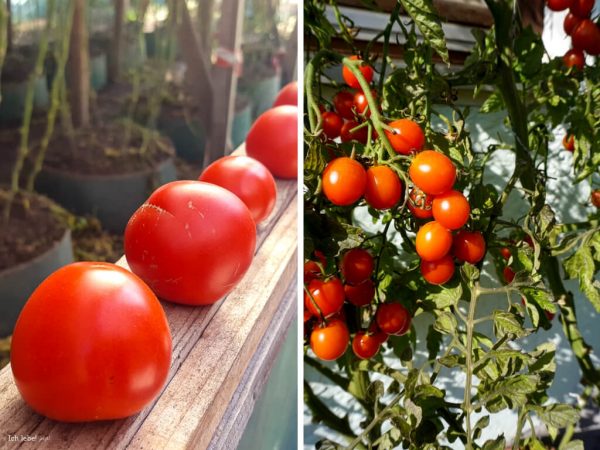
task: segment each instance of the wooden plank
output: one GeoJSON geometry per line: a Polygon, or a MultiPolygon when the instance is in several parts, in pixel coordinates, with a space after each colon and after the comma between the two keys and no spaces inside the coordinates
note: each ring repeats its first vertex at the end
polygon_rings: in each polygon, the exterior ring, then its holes
{"type": "Polygon", "coordinates": [[[74,0],[75,2],[71,34],[70,53],[68,65],[69,83],[71,95],[71,112],[73,123],[76,127],[84,127],[89,125],[90,117],[90,110],[89,106],[90,96],[90,76],[88,39],[86,17],[85,11],[86,5],[85,0],[74,0]]]}

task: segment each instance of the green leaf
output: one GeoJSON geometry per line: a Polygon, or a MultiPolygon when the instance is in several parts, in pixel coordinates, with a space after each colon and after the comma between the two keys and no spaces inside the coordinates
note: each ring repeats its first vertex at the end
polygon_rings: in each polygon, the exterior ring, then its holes
{"type": "Polygon", "coordinates": [[[428,360],[434,360],[439,352],[441,345],[443,341],[443,335],[434,329],[433,325],[429,325],[426,341],[426,344],[428,352],[428,360]]]}
{"type": "Polygon", "coordinates": [[[424,300],[425,306],[431,309],[444,309],[457,304],[463,293],[462,285],[460,284],[459,280],[455,279],[443,286],[434,286],[428,289],[428,293],[424,300]]]}
{"type": "Polygon", "coordinates": [[[507,334],[517,337],[522,337],[528,334],[523,325],[523,319],[515,314],[510,312],[505,311],[495,310],[493,314],[494,328],[495,335],[499,338],[507,334]]]}
{"type": "Polygon", "coordinates": [[[516,408],[525,405],[527,401],[527,395],[536,391],[539,378],[537,375],[529,375],[521,374],[507,377],[491,383],[485,387],[485,391],[482,397],[486,404],[486,408],[491,412],[494,413],[506,408],[516,408]]]}
{"type": "Polygon", "coordinates": [[[486,113],[495,112],[503,110],[504,106],[504,102],[501,95],[495,92],[488,96],[488,98],[484,102],[480,108],[480,113],[486,113]]]}
{"type": "Polygon", "coordinates": [[[504,450],[506,447],[506,443],[505,439],[503,435],[500,435],[500,436],[493,440],[488,440],[483,444],[482,449],[483,450],[504,450]]]}
{"type": "Polygon", "coordinates": [[[487,415],[485,415],[478,420],[473,428],[473,433],[474,439],[479,439],[479,438],[481,434],[482,430],[489,426],[490,421],[490,417],[487,415]]]}
{"type": "Polygon", "coordinates": [[[438,359],[439,363],[444,366],[450,368],[465,364],[465,357],[461,355],[453,354],[451,355],[447,355],[438,359]]]}
{"type": "Polygon", "coordinates": [[[470,283],[478,279],[479,277],[479,270],[473,265],[468,263],[464,263],[461,269],[461,273],[466,282],[470,283]]]}
{"type": "Polygon", "coordinates": [[[562,445],[561,450],[585,450],[584,443],[583,441],[579,440],[574,440],[563,446],[562,445]]]}
{"type": "Polygon", "coordinates": [[[446,64],[450,64],[448,51],[445,38],[440,19],[433,5],[432,0],[400,0],[403,7],[409,16],[413,19],[425,40],[438,54],[446,64]]]}
{"type": "Polygon", "coordinates": [[[456,331],[457,325],[457,321],[453,314],[447,311],[436,311],[436,319],[433,325],[434,329],[441,333],[453,335],[456,331]]]}
{"type": "Polygon", "coordinates": [[[557,428],[564,428],[572,424],[576,424],[579,419],[579,412],[575,407],[565,404],[554,404],[546,406],[534,406],[530,409],[535,412],[539,418],[545,425],[557,428]]]}
{"type": "Polygon", "coordinates": [[[565,270],[571,279],[579,279],[579,286],[582,292],[598,312],[600,312],[600,286],[594,281],[595,265],[591,249],[589,245],[582,245],[575,253],[565,260],[564,265],[565,270]]]}

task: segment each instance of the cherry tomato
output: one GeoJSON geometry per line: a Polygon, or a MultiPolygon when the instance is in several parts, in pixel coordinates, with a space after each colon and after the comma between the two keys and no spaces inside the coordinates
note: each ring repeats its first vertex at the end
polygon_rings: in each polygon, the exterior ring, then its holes
{"type": "Polygon", "coordinates": [[[369,359],[373,357],[378,353],[381,344],[377,337],[368,334],[362,331],[358,331],[352,341],[352,347],[353,351],[358,358],[363,359],[369,359]]]}
{"type": "Polygon", "coordinates": [[[409,196],[408,202],[407,202],[409,210],[410,210],[414,217],[421,219],[427,219],[433,217],[432,207],[433,197],[426,194],[422,191],[416,187],[412,187],[410,191],[409,196]]]}
{"type": "Polygon", "coordinates": [[[353,132],[351,131],[360,125],[358,122],[351,120],[344,123],[341,129],[340,134],[342,142],[348,142],[354,140],[363,144],[366,144],[368,139],[368,130],[366,126],[363,127],[353,132]]]}
{"type": "Polygon", "coordinates": [[[564,26],[564,30],[567,35],[571,35],[576,26],[583,20],[572,13],[570,11],[565,18],[563,26],[564,26]]]}
{"type": "Polygon", "coordinates": [[[258,117],[247,134],[245,146],[247,155],[263,163],[276,178],[293,179],[297,178],[298,142],[297,134],[298,114],[298,107],[283,105],[268,110],[258,117]]]}
{"type": "Polygon", "coordinates": [[[322,115],[322,126],[324,134],[330,139],[334,139],[339,136],[343,125],[343,120],[339,115],[334,112],[323,112],[322,115]]]}
{"type": "Polygon", "coordinates": [[[322,275],[321,270],[317,263],[314,261],[308,261],[304,263],[304,283],[306,284],[310,283],[314,279],[318,278],[322,275]]]}
{"type": "Polygon", "coordinates": [[[266,219],[272,211],[276,202],[276,186],[274,178],[266,167],[255,159],[245,156],[227,156],[217,160],[207,167],[200,176],[198,180],[220,186],[233,193],[242,200],[249,210],[254,220],[257,224],[266,219]]]}
{"type": "Polygon", "coordinates": [[[572,0],[570,6],[570,12],[576,16],[584,19],[589,17],[594,6],[595,0],[572,0]]]}
{"type": "Polygon", "coordinates": [[[547,0],[547,4],[548,8],[554,11],[561,11],[566,9],[570,7],[572,2],[572,0],[547,0]]]}
{"type": "Polygon", "coordinates": [[[23,398],[36,412],[54,420],[68,422],[80,422],[119,419],[136,414],[157,397],[166,382],[171,362],[172,341],[166,316],[155,294],[134,274],[111,263],[79,262],[65,266],[53,273],[40,284],[28,300],[17,321],[12,339],[11,367],[17,387],[23,398]]]}
{"type": "Polygon", "coordinates": [[[392,147],[397,153],[407,155],[421,151],[425,143],[425,137],[420,125],[409,119],[401,119],[390,122],[388,125],[395,131],[391,132],[386,129],[385,133],[392,147]]]}
{"type": "Polygon", "coordinates": [[[456,168],[450,159],[446,156],[438,152],[431,150],[425,150],[415,156],[409,168],[409,175],[414,184],[424,192],[430,195],[439,195],[451,189],[454,184],[456,177],[456,168]]]}
{"type": "Polygon", "coordinates": [[[597,208],[600,208],[600,190],[596,189],[597,190],[592,191],[591,196],[591,201],[593,205],[597,208]]]}
{"type": "Polygon", "coordinates": [[[330,361],[337,359],[344,354],[348,345],[350,338],[348,328],[343,320],[336,318],[329,320],[327,324],[323,324],[315,327],[310,336],[310,345],[312,350],[319,359],[330,361]]]}
{"type": "Polygon", "coordinates": [[[372,276],[374,268],[374,260],[370,253],[366,250],[358,248],[354,248],[344,253],[340,265],[341,272],[346,282],[356,284],[360,283],[368,279],[372,276]]]}
{"type": "Polygon", "coordinates": [[[503,276],[506,283],[510,283],[514,280],[515,276],[515,272],[508,266],[504,268],[503,272],[503,276]]]}
{"type": "Polygon", "coordinates": [[[327,317],[335,313],[339,312],[343,305],[344,299],[344,288],[338,277],[333,277],[326,281],[318,279],[313,279],[308,286],[308,290],[312,296],[305,292],[304,298],[306,309],[310,311],[314,316],[318,317],[322,316],[327,317]]]}
{"type": "MultiPolygon", "coordinates": [[[[367,99],[365,95],[362,91],[357,91],[354,95],[353,101],[353,105],[357,113],[361,115],[365,115],[366,110],[366,117],[370,117],[371,113],[370,109],[367,111],[368,103],[367,99]]],[[[373,99],[377,100],[377,95],[376,91],[372,90],[371,92],[373,99]]]]}
{"type": "Polygon", "coordinates": [[[418,255],[426,261],[436,261],[447,255],[452,245],[452,233],[445,227],[434,220],[432,220],[421,227],[417,233],[416,246],[418,255]]]}
{"type": "Polygon", "coordinates": [[[583,50],[592,55],[600,55],[600,30],[596,24],[589,19],[584,19],[576,26],[572,33],[572,46],[577,49],[583,50]]]}
{"type": "MultiPolygon", "coordinates": [[[[352,88],[356,89],[360,89],[360,85],[358,80],[350,70],[344,64],[342,71],[342,75],[346,83],[352,88]]],[[[359,69],[368,84],[372,82],[374,72],[372,67],[367,64],[363,62],[360,66],[359,69]]],[[[362,59],[358,56],[355,55],[350,57],[351,60],[357,60],[362,59]]]]}
{"type": "Polygon", "coordinates": [[[393,170],[386,166],[373,166],[367,170],[367,182],[364,196],[367,203],[373,208],[382,210],[394,207],[400,200],[402,196],[402,184],[399,177],[393,170]]]}
{"type": "Polygon", "coordinates": [[[345,206],[353,204],[361,198],[365,192],[367,181],[366,171],[360,163],[348,157],[341,157],[331,161],[326,167],[323,173],[322,178],[323,191],[326,197],[334,204],[340,206],[345,206]]]}
{"type": "Polygon", "coordinates": [[[146,282],[159,297],[173,302],[191,305],[205,305],[214,303],[232,290],[242,278],[251,264],[256,246],[256,226],[248,208],[237,196],[218,186],[200,181],[175,181],[159,187],[132,216],[126,228],[124,238],[125,255],[132,271],[146,282]]]}
{"type": "Polygon", "coordinates": [[[468,201],[460,191],[450,190],[434,198],[432,204],[432,211],[434,219],[446,228],[453,230],[460,228],[467,222],[470,212],[470,206],[468,201]]]}
{"type": "Polygon", "coordinates": [[[447,255],[436,261],[428,261],[422,260],[421,263],[420,268],[423,278],[431,284],[440,285],[445,283],[451,279],[454,273],[455,269],[453,258],[449,255],[447,255]]]}
{"type": "Polygon", "coordinates": [[[303,311],[303,322],[305,323],[307,322],[313,317],[311,312],[305,309],[303,311]]]}
{"type": "Polygon", "coordinates": [[[324,253],[320,250],[316,249],[313,253],[315,258],[325,267],[327,264],[327,259],[324,253]]]}
{"type": "Polygon", "coordinates": [[[563,146],[567,151],[574,152],[574,148],[575,144],[574,137],[573,135],[565,135],[563,138],[562,142],[563,146]]]}
{"type": "Polygon", "coordinates": [[[511,252],[509,248],[507,247],[502,247],[500,250],[500,252],[502,256],[505,260],[509,260],[511,256],[511,252]]]}
{"type": "Polygon", "coordinates": [[[453,244],[452,253],[458,260],[467,262],[471,264],[475,264],[482,260],[485,254],[486,246],[483,236],[480,232],[461,230],[453,237],[453,244]]]}
{"type": "Polygon", "coordinates": [[[376,320],[372,321],[371,325],[369,327],[369,332],[372,336],[378,340],[380,344],[382,344],[388,340],[389,336],[389,335],[381,330],[377,324],[376,320]]]}
{"type": "Polygon", "coordinates": [[[333,101],[334,108],[341,117],[347,120],[351,120],[354,119],[354,113],[353,109],[354,105],[354,97],[352,93],[344,90],[340,91],[334,96],[333,101]]]}
{"type": "Polygon", "coordinates": [[[398,303],[394,302],[389,302],[379,305],[376,314],[376,321],[379,328],[385,333],[393,335],[403,335],[410,329],[411,319],[410,313],[405,307],[398,303]]]}
{"type": "Polygon", "coordinates": [[[367,280],[355,285],[348,284],[344,285],[344,291],[346,299],[348,302],[358,307],[366,306],[371,303],[374,297],[375,293],[375,288],[373,282],[368,278],[367,280]]]}
{"type": "Polygon", "coordinates": [[[569,68],[575,67],[580,70],[583,70],[585,63],[585,56],[581,50],[571,49],[563,56],[563,62],[566,67],[569,68]]]}
{"type": "Polygon", "coordinates": [[[292,81],[282,88],[279,92],[272,106],[275,107],[285,105],[298,106],[298,85],[297,81],[292,81]]]}

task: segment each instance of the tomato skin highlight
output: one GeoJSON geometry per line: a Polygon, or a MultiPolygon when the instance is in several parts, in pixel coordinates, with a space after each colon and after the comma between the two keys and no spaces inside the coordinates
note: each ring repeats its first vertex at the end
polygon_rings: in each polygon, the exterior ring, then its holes
{"type": "Polygon", "coordinates": [[[283,87],[279,92],[272,106],[275,107],[285,105],[298,106],[298,85],[297,81],[292,81],[283,87]]]}
{"type": "Polygon", "coordinates": [[[572,3],[572,0],[547,0],[546,3],[549,9],[553,11],[562,11],[570,7],[572,3]]]}
{"type": "Polygon", "coordinates": [[[379,351],[381,343],[378,338],[372,335],[367,334],[362,331],[358,331],[352,341],[352,348],[354,353],[358,358],[363,359],[369,359],[375,356],[379,351]]]}
{"type": "Polygon", "coordinates": [[[53,273],[38,286],[27,302],[17,321],[12,339],[11,366],[17,388],[26,402],[37,412],[51,419],[64,422],[81,422],[118,419],[136,414],[157,397],[166,382],[171,362],[172,341],[167,319],[157,298],[147,285],[131,272],[110,263],[79,262],[67,265],[53,273]]]}
{"type": "Polygon", "coordinates": [[[361,283],[372,276],[374,268],[374,260],[370,253],[366,250],[358,248],[354,248],[344,253],[340,265],[341,272],[346,282],[356,284],[361,283]]]}
{"type": "Polygon", "coordinates": [[[124,237],[125,254],[131,270],[146,282],[160,298],[174,302],[189,305],[206,305],[214,303],[232,290],[250,267],[256,246],[256,225],[246,205],[234,194],[216,185],[198,181],[175,181],[159,187],[132,216],[127,225],[124,237]]]}
{"type": "Polygon", "coordinates": [[[582,19],[573,14],[574,13],[569,12],[565,18],[563,25],[565,33],[570,36],[575,28],[576,28],[581,21],[582,19]]]}
{"type": "MultiPolygon", "coordinates": [[[[344,80],[349,87],[356,89],[361,89],[360,85],[357,79],[351,71],[351,70],[344,65],[342,71],[342,75],[344,80]]],[[[360,66],[359,69],[368,84],[372,82],[374,72],[372,67],[367,64],[363,62],[360,66]]],[[[352,60],[359,60],[361,59],[358,55],[354,55],[349,58],[352,60]]]]}
{"type": "Polygon", "coordinates": [[[582,51],[577,49],[570,49],[563,57],[563,62],[566,67],[569,68],[575,67],[579,70],[583,70],[585,66],[585,57],[582,51]]]}
{"type": "Polygon", "coordinates": [[[343,320],[335,318],[329,320],[327,324],[315,327],[311,333],[310,338],[310,345],[312,350],[319,359],[327,361],[332,361],[337,359],[343,355],[347,349],[350,338],[349,332],[347,326],[343,320]]]}
{"type": "Polygon", "coordinates": [[[399,303],[395,302],[390,302],[379,305],[376,314],[376,322],[380,330],[389,335],[403,335],[410,329],[411,319],[409,311],[399,303]]]}
{"type": "Polygon", "coordinates": [[[455,270],[455,267],[453,259],[450,255],[446,255],[439,260],[433,261],[426,261],[422,260],[421,263],[420,268],[423,278],[431,284],[438,285],[444,284],[450,280],[454,274],[455,270]]]}
{"type": "Polygon", "coordinates": [[[348,157],[341,157],[335,159],[328,163],[322,174],[323,194],[334,204],[340,206],[347,206],[352,204],[359,200],[363,195],[366,189],[367,179],[366,171],[360,163],[348,157]]]}
{"type": "Polygon", "coordinates": [[[343,124],[340,131],[340,135],[342,142],[349,142],[354,140],[363,144],[366,144],[368,139],[368,130],[366,126],[363,127],[353,132],[351,131],[360,125],[357,121],[349,120],[343,124]]]}
{"type": "MultiPolygon", "coordinates": [[[[368,105],[368,101],[366,96],[363,91],[358,91],[354,94],[353,101],[353,106],[355,110],[358,114],[363,116],[370,117],[371,113],[371,109],[367,110],[368,105]],[[366,115],[365,113],[366,110],[366,115]]],[[[373,99],[377,99],[377,95],[376,91],[372,90],[371,92],[373,99]]]]}
{"type": "Polygon", "coordinates": [[[451,189],[454,184],[456,177],[456,168],[450,159],[446,156],[438,152],[431,150],[426,150],[417,154],[414,158],[409,168],[409,176],[414,184],[425,193],[433,196],[441,194],[451,189]]]}
{"type": "Polygon", "coordinates": [[[567,151],[574,152],[575,143],[574,140],[574,136],[572,135],[565,135],[563,138],[562,142],[563,146],[567,151]]]}
{"type": "Polygon", "coordinates": [[[233,193],[244,202],[256,223],[260,223],[268,217],[275,206],[277,193],[275,181],[268,169],[260,162],[251,157],[241,156],[226,156],[217,160],[208,166],[199,177],[199,181],[210,183],[220,186],[233,193]]]}
{"type": "Polygon", "coordinates": [[[315,317],[327,317],[340,311],[343,305],[345,295],[343,286],[338,277],[333,277],[326,281],[318,279],[313,279],[308,286],[308,290],[312,296],[312,300],[306,291],[304,295],[306,309],[312,313],[315,317]]]}
{"type": "Polygon", "coordinates": [[[375,292],[375,288],[373,282],[369,279],[357,284],[344,284],[344,291],[346,299],[348,302],[358,307],[366,306],[371,303],[374,298],[375,292]]]}
{"type": "Polygon", "coordinates": [[[343,118],[347,120],[354,120],[354,95],[348,91],[342,90],[335,95],[333,99],[333,103],[335,111],[343,118]]]}
{"type": "Polygon", "coordinates": [[[591,55],[600,55],[600,30],[592,20],[588,19],[584,19],[576,26],[571,35],[572,39],[572,46],[577,49],[583,50],[591,55]]]}
{"type": "Polygon", "coordinates": [[[485,255],[486,248],[486,244],[482,234],[476,231],[470,232],[472,231],[461,230],[454,236],[453,241],[452,253],[458,260],[470,263],[471,264],[475,264],[482,260],[485,255]]]}
{"type": "Polygon", "coordinates": [[[425,143],[425,137],[420,125],[409,119],[400,119],[391,122],[387,125],[395,130],[393,133],[386,129],[385,133],[392,147],[397,153],[407,155],[419,152],[422,150],[425,143]]]}
{"type": "Polygon", "coordinates": [[[434,220],[423,225],[418,231],[416,237],[416,250],[418,255],[425,261],[437,261],[447,255],[451,248],[452,244],[452,235],[448,229],[434,220]]]}
{"type": "Polygon", "coordinates": [[[343,124],[343,120],[339,115],[334,112],[323,112],[322,115],[322,126],[323,132],[327,138],[332,139],[339,137],[343,124]]]}
{"type": "Polygon", "coordinates": [[[298,168],[298,138],[297,134],[298,114],[298,108],[290,105],[276,107],[266,111],[255,120],[246,137],[246,151],[247,155],[259,161],[267,167],[275,177],[286,179],[296,179],[298,168]]]}
{"type": "Polygon", "coordinates": [[[432,211],[434,219],[439,223],[448,229],[455,230],[462,227],[468,220],[470,212],[470,206],[468,201],[462,193],[454,190],[450,190],[434,198],[432,204],[432,211]]]}
{"type": "Polygon", "coordinates": [[[426,194],[422,191],[416,187],[412,187],[409,193],[409,198],[407,204],[409,209],[414,217],[421,219],[427,219],[433,217],[432,205],[433,201],[433,197],[426,194]]]}
{"type": "Polygon", "coordinates": [[[367,177],[367,181],[364,196],[367,203],[373,208],[381,210],[389,209],[398,204],[402,196],[403,190],[402,184],[397,174],[390,168],[386,166],[373,166],[368,169],[366,173],[367,177]]]}

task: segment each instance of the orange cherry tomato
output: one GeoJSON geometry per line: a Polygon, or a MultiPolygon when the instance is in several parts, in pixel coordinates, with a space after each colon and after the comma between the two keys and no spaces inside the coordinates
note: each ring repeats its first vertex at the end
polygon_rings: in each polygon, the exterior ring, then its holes
{"type": "Polygon", "coordinates": [[[450,159],[446,156],[438,152],[431,150],[425,150],[415,156],[409,168],[409,175],[414,184],[424,192],[430,195],[439,195],[451,189],[454,184],[456,177],[456,168],[450,159]]]}
{"type": "MultiPolygon", "coordinates": [[[[342,75],[346,83],[352,88],[357,89],[361,88],[358,80],[350,70],[344,64],[342,71],[342,75]]],[[[369,65],[363,62],[360,66],[359,69],[365,79],[367,83],[371,83],[374,73],[373,68],[369,65]]],[[[357,60],[361,59],[359,56],[355,55],[350,57],[351,60],[357,60]]]]}
{"type": "Polygon", "coordinates": [[[435,261],[439,260],[446,255],[450,251],[452,244],[452,235],[450,231],[436,221],[432,221],[423,225],[418,231],[416,237],[416,250],[418,255],[425,261],[435,261]]]}
{"type": "Polygon", "coordinates": [[[573,135],[565,135],[563,138],[562,142],[563,146],[567,151],[574,152],[575,143],[573,135]]]}
{"type": "Polygon", "coordinates": [[[468,220],[470,212],[470,206],[468,201],[462,193],[454,190],[450,190],[442,194],[438,195],[433,199],[432,208],[433,218],[439,223],[449,229],[454,230],[462,227],[468,220]]]}
{"type": "Polygon", "coordinates": [[[453,237],[453,246],[452,251],[454,255],[458,260],[467,262],[473,264],[475,264],[482,260],[485,254],[486,248],[485,241],[481,232],[461,230],[453,237]]]}
{"type": "Polygon", "coordinates": [[[591,196],[591,202],[596,208],[600,208],[600,190],[596,189],[597,190],[592,191],[591,196]]]}
{"type": "Polygon", "coordinates": [[[385,133],[392,147],[397,153],[407,155],[421,151],[425,143],[425,137],[420,125],[409,119],[401,119],[390,122],[388,125],[395,131],[391,132],[386,129],[385,133]]]}
{"type": "Polygon", "coordinates": [[[340,266],[341,272],[346,282],[356,284],[360,283],[368,279],[372,276],[374,268],[374,260],[370,253],[366,250],[358,248],[355,248],[348,251],[343,255],[340,266]]]}
{"type": "Polygon", "coordinates": [[[414,217],[421,219],[427,219],[433,217],[432,207],[433,197],[426,194],[417,187],[413,187],[410,191],[409,196],[408,202],[407,202],[409,210],[410,210],[414,217]]]}
{"type": "Polygon", "coordinates": [[[373,357],[378,353],[381,344],[378,338],[372,335],[370,335],[362,331],[358,331],[352,341],[352,347],[353,351],[358,358],[363,359],[369,359],[373,357]]]}
{"type": "Polygon", "coordinates": [[[320,325],[314,328],[310,336],[310,345],[312,350],[319,359],[329,361],[335,360],[344,354],[348,345],[350,338],[349,332],[346,323],[341,319],[335,318],[329,320],[327,324],[320,325]]]}
{"type": "Polygon", "coordinates": [[[307,289],[312,296],[305,292],[304,296],[306,309],[310,311],[314,316],[319,317],[323,315],[324,318],[340,311],[343,305],[344,299],[344,288],[339,278],[333,277],[327,281],[317,279],[313,279],[309,284],[307,289]]]}
{"type": "Polygon", "coordinates": [[[367,203],[373,208],[382,210],[394,207],[400,200],[402,196],[402,184],[397,174],[390,168],[386,166],[372,166],[367,171],[367,182],[364,196],[367,203]]]}
{"type": "Polygon", "coordinates": [[[403,306],[399,303],[395,302],[390,302],[379,305],[376,314],[376,321],[380,330],[388,334],[397,335],[403,335],[410,329],[411,319],[410,312],[403,306]]]}
{"type": "Polygon", "coordinates": [[[375,288],[373,282],[369,279],[366,280],[356,285],[352,284],[344,284],[344,291],[346,299],[348,302],[358,307],[366,306],[371,303],[374,297],[375,293],[375,288]]]}
{"type": "Polygon", "coordinates": [[[451,279],[455,271],[455,267],[453,259],[450,255],[446,255],[439,260],[433,261],[428,261],[422,260],[420,267],[423,278],[431,284],[440,285],[445,283],[451,279]]]}
{"type": "Polygon", "coordinates": [[[362,165],[355,160],[347,157],[342,157],[332,160],[326,167],[322,176],[322,185],[325,196],[334,204],[340,206],[347,206],[352,204],[359,200],[363,195],[365,191],[367,182],[367,177],[366,172],[362,165]]]}

